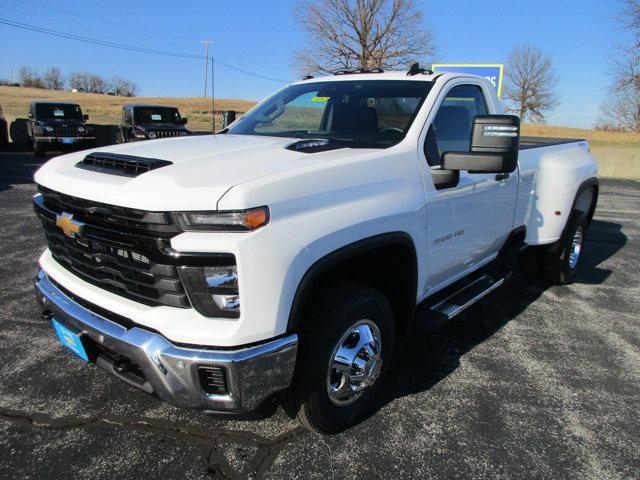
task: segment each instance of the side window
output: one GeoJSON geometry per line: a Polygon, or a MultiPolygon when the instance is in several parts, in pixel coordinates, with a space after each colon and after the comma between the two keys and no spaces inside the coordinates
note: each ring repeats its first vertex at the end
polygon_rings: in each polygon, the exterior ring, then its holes
{"type": "Polygon", "coordinates": [[[425,144],[425,154],[431,167],[440,164],[441,155],[448,151],[467,152],[470,148],[472,121],[476,115],[487,115],[488,111],[482,90],[478,85],[458,85],[450,90],[441,105],[430,129],[425,144]]]}

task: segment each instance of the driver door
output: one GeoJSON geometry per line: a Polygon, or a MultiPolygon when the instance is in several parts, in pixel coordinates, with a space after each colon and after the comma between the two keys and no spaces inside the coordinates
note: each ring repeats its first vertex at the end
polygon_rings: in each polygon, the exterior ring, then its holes
{"type": "MultiPolygon", "coordinates": [[[[495,258],[513,228],[517,191],[517,170],[510,175],[461,171],[458,184],[427,192],[427,290],[437,290],[463,277],[495,258]]],[[[488,115],[487,101],[481,84],[464,83],[451,87],[442,101],[427,136],[424,147],[425,156],[431,169],[439,169],[441,155],[448,151],[468,152],[470,148],[472,123],[475,115],[488,115]]]]}

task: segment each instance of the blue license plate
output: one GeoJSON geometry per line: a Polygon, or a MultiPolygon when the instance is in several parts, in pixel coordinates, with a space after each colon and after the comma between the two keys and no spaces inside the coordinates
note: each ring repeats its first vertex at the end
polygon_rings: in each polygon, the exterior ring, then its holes
{"type": "Polygon", "coordinates": [[[55,330],[61,343],[71,350],[74,353],[83,360],[88,362],[89,360],[85,349],[79,336],[70,330],[55,319],[52,319],[52,323],[55,330]]]}
{"type": "Polygon", "coordinates": [[[60,140],[62,144],[70,144],[74,143],[74,138],[61,138],[60,140]]]}

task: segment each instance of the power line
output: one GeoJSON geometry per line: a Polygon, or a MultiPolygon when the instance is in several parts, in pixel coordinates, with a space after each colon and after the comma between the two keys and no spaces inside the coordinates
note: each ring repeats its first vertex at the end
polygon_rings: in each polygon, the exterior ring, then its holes
{"type": "MultiPolygon", "coordinates": [[[[196,41],[200,41],[199,38],[177,35],[170,33],[165,33],[147,29],[142,29],[138,27],[124,24],[108,20],[80,14],[77,12],[63,9],[58,6],[54,7],[36,0],[30,0],[41,6],[38,10],[51,10],[56,13],[81,19],[100,23],[102,30],[105,24],[110,24],[123,29],[136,31],[165,38],[169,37],[183,40],[196,41]]],[[[230,59],[234,62],[239,62],[249,64],[254,67],[263,68],[276,71],[289,73],[289,69],[266,64],[251,60],[238,59],[236,55],[223,51],[218,44],[217,51],[217,56],[221,55],[230,59]]],[[[17,12],[29,16],[30,21],[35,16],[49,20],[51,18],[35,14],[32,7],[28,12],[12,9],[17,12]]]]}
{"type": "MultiPolygon", "coordinates": [[[[150,49],[136,46],[106,41],[88,37],[81,36],[14,21],[0,17],[0,23],[12,27],[76,41],[123,50],[156,55],[190,59],[203,59],[202,55],[190,54],[150,49]]],[[[220,65],[243,74],[259,78],[276,82],[288,82],[289,80],[262,75],[216,60],[214,61],[220,65]]]]}
{"type": "Polygon", "coordinates": [[[201,55],[186,54],[182,53],[156,50],[112,42],[71,34],[36,26],[13,21],[8,19],[0,18],[0,24],[3,24],[14,27],[46,34],[59,37],[70,39],[87,43],[125,50],[151,54],[187,58],[202,59],[201,55]]]}

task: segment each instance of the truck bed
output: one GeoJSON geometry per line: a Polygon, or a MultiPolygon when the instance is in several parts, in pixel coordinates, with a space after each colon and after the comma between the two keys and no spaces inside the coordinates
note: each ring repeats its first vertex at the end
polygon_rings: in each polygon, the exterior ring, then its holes
{"type": "Polygon", "coordinates": [[[543,137],[521,136],[520,138],[519,149],[522,150],[566,144],[586,141],[583,139],[560,138],[548,137],[543,137]]]}

